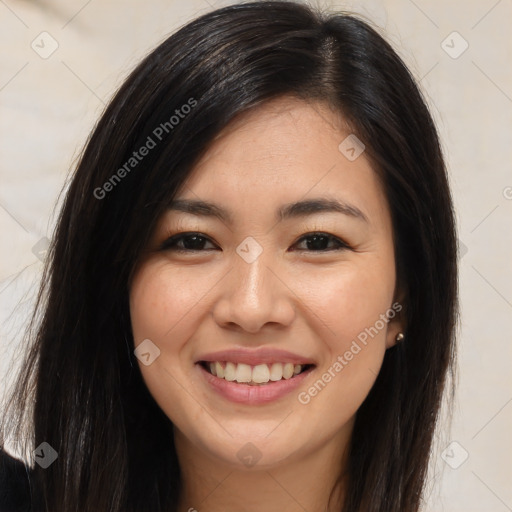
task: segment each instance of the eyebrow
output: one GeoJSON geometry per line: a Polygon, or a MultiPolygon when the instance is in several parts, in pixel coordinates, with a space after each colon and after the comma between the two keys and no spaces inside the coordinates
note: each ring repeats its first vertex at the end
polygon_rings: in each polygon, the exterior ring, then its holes
{"type": "MultiPolygon", "coordinates": [[[[276,212],[276,220],[281,221],[289,219],[304,217],[318,213],[325,212],[331,212],[340,213],[353,218],[369,223],[367,216],[358,208],[345,202],[334,199],[321,197],[282,205],[276,212]]],[[[201,200],[183,199],[178,199],[170,202],[168,209],[179,211],[199,216],[214,217],[224,222],[231,224],[233,223],[233,217],[232,213],[220,206],[213,203],[201,200]]]]}

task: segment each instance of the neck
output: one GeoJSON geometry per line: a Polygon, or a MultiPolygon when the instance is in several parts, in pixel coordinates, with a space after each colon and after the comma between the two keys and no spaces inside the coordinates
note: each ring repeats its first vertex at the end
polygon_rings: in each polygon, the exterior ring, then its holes
{"type": "Polygon", "coordinates": [[[257,464],[249,469],[228,464],[198,449],[179,431],[175,429],[175,442],[182,478],[178,512],[201,512],[206,509],[210,512],[233,512],[241,510],[248,512],[259,512],[263,509],[267,512],[324,512],[339,511],[345,495],[345,478],[340,479],[340,475],[345,475],[347,450],[351,428],[347,428],[307,455],[293,462],[283,462],[261,469],[257,464]]]}

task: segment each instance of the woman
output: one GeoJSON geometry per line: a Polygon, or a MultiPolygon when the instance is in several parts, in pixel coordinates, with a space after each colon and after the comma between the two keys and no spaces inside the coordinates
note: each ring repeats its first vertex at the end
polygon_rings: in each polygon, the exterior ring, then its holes
{"type": "Polygon", "coordinates": [[[367,23],[347,14],[326,15],[294,2],[258,2],[231,6],[206,14],[183,27],[145,58],[116,94],[91,135],[69,187],[53,241],[38,302],[42,316],[3,421],[2,437],[10,436],[33,455],[28,480],[32,510],[59,511],[323,510],[348,512],[419,511],[433,436],[447,376],[454,365],[454,332],[457,316],[456,238],[452,203],[436,129],[416,84],[398,55],[367,23]]]}

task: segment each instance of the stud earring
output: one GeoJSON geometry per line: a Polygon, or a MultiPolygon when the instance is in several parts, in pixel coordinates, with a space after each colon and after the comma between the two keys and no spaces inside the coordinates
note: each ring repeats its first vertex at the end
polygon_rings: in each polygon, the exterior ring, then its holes
{"type": "Polygon", "coordinates": [[[403,333],[398,333],[395,339],[396,342],[398,343],[402,341],[405,337],[403,333]]]}

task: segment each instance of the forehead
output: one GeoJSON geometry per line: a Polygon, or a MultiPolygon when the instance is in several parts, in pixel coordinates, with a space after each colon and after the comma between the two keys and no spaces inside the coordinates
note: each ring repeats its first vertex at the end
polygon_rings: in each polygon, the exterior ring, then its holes
{"type": "Polygon", "coordinates": [[[223,203],[228,209],[255,214],[254,207],[274,210],[283,204],[320,196],[328,196],[356,206],[369,218],[382,216],[388,213],[387,203],[378,177],[363,153],[355,159],[349,159],[343,151],[345,141],[351,134],[340,115],[321,103],[310,103],[291,97],[273,100],[235,118],[213,141],[208,150],[195,167],[176,197],[181,199],[212,200],[223,203]]]}

